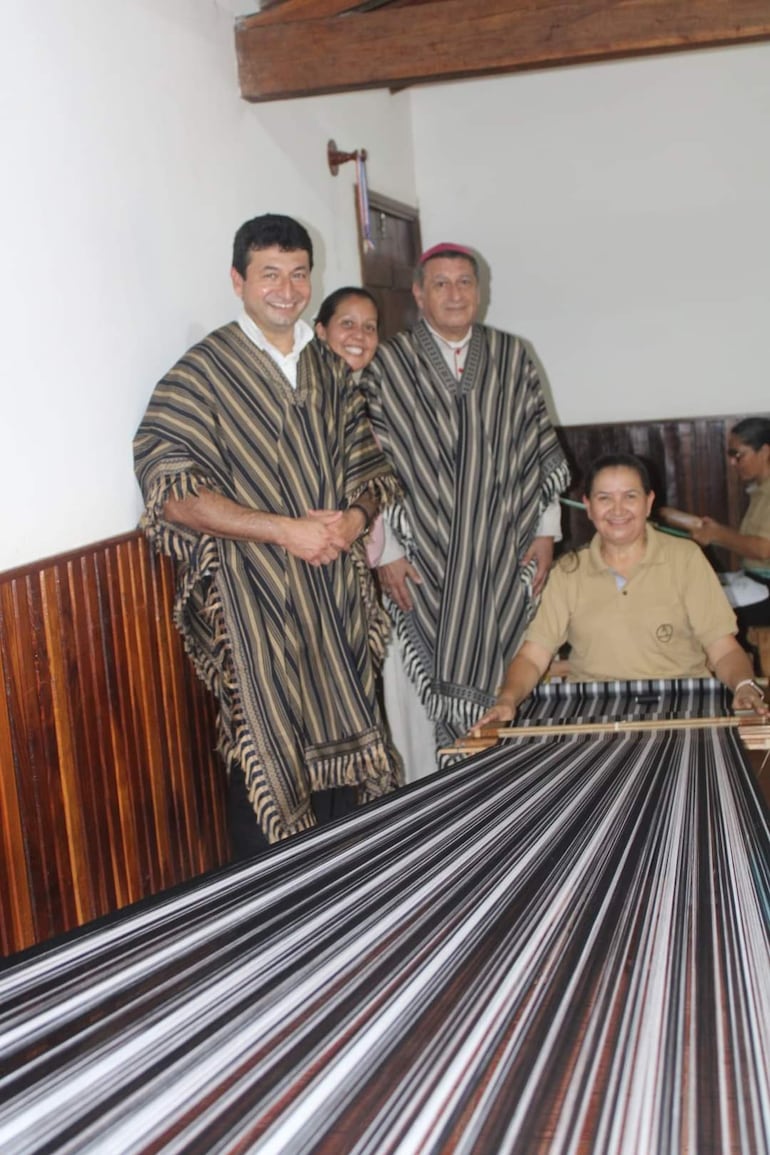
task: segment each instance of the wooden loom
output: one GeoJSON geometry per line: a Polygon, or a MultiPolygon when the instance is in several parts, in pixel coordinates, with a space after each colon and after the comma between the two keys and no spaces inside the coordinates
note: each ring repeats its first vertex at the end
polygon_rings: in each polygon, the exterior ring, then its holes
{"type": "MultiPolygon", "coordinates": [[[[726,728],[736,728],[746,749],[766,751],[770,757],[770,723],[756,716],[742,712],[734,715],[717,717],[660,719],[638,718],[597,722],[540,724],[520,726],[490,724],[482,728],[478,736],[465,736],[452,745],[441,750],[439,754],[453,757],[464,756],[493,747],[502,739],[523,739],[591,735],[620,735],[648,731],[726,728]]],[[[767,761],[767,757],[763,760],[760,773],[767,761]]]]}

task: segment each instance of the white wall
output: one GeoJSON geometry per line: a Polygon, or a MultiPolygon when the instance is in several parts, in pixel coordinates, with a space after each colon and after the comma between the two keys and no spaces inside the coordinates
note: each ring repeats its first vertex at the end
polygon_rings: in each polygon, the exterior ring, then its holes
{"type": "Polygon", "coordinates": [[[3,323],[0,444],[0,570],[128,530],[134,526],[141,506],[132,471],[131,439],[154,383],[189,344],[236,313],[228,274],[233,232],[244,219],[265,211],[285,211],[304,220],[319,245],[314,301],[338,284],[360,279],[353,194],[354,166],[348,163],[334,179],[326,166],[326,141],[333,136],[342,148],[367,147],[371,187],[405,202],[415,202],[408,94],[394,98],[384,92],[252,106],[239,99],[232,13],[245,5],[221,0],[5,0],[0,39],[0,164],[0,313],[3,323]]]}
{"type": "Polygon", "coordinates": [[[476,246],[492,265],[490,323],[524,334],[533,342],[547,370],[558,415],[563,423],[770,411],[770,45],[764,44],[525,74],[414,90],[412,104],[417,178],[424,244],[452,238],[476,246]]]}
{"type": "Polygon", "coordinates": [[[360,277],[353,204],[353,165],[332,179],[325,164],[326,140],[368,149],[370,187],[420,208],[424,243],[453,237],[477,246],[494,266],[490,321],[529,336],[547,368],[562,422],[767,410],[768,352],[770,156],[770,46],[762,45],[415,89],[394,97],[384,91],[250,106],[238,97],[232,14],[250,6],[237,0],[5,0],[0,40],[0,245],[0,315],[3,321],[0,442],[0,570],[125,531],[140,513],[129,444],[155,381],[189,344],[233,315],[228,256],[234,229],[247,217],[267,210],[291,212],[310,226],[319,246],[314,302],[333,287],[360,277]]]}

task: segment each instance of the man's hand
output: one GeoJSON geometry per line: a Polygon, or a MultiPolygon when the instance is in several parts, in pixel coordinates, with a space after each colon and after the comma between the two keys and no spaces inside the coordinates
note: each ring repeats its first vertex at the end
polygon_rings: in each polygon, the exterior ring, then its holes
{"type": "Polygon", "coordinates": [[[342,551],[348,548],[347,537],[342,523],[343,513],[337,510],[310,510],[306,516],[298,518],[286,518],[283,523],[280,544],[292,555],[315,566],[328,564],[335,560],[342,551]]]}
{"type": "Polygon", "coordinates": [[[183,525],[197,532],[222,537],[277,545],[299,559],[316,566],[328,564],[336,559],[340,552],[347,550],[364,529],[366,518],[363,510],[355,508],[348,510],[311,510],[299,518],[248,508],[213,491],[202,489],[199,494],[181,500],[169,499],[164,506],[163,517],[170,522],[183,525]]]}
{"type": "Polygon", "coordinates": [[[534,558],[537,566],[533,579],[533,592],[536,597],[541,593],[547,579],[553,559],[553,549],[554,541],[553,537],[535,537],[522,562],[524,567],[534,558]]]}
{"type": "Polygon", "coordinates": [[[357,507],[343,511],[313,510],[308,511],[307,518],[323,521],[330,530],[332,544],[336,547],[338,552],[347,551],[364,530],[366,525],[366,518],[364,512],[357,507]],[[329,518],[330,513],[334,514],[333,518],[329,518]]]}
{"type": "Polygon", "coordinates": [[[410,611],[413,607],[408,581],[420,584],[422,580],[417,570],[409,563],[404,556],[394,561],[379,567],[377,571],[382,591],[404,612],[410,611]]]}

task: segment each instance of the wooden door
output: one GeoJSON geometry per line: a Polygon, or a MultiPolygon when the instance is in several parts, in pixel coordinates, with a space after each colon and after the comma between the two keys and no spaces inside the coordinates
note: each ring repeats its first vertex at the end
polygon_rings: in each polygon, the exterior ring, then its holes
{"type": "Polygon", "coordinates": [[[362,284],[372,293],[380,308],[380,339],[385,339],[414,324],[417,318],[417,309],[411,292],[413,272],[421,251],[419,216],[416,209],[375,193],[370,193],[371,232],[375,250],[362,255],[362,284]]]}

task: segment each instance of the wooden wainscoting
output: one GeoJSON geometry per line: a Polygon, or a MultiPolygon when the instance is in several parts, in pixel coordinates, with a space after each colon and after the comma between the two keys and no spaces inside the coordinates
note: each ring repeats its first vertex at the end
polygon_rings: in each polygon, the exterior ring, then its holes
{"type": "MultiPolygon", "coordinates": [[[[730,428],[746,414],[728,416],[568,426],[561,427],[558,432],[572,469],[573,481],[568,496],[579,500],[583,472],[597,456],[609,452],[631,452],[643,458],[651,470],[657,505],[668,505],[693,513],[712,516],[721,522],[737,527],[747,504],[746,497],[734,470],[728,466],[726,454],[727,436],[730,428]]],[[[563,517],[565,544],[578,545],[590,539],[593,529],[581,510],[565,509],[563,517]]],[[[727,555],[721,553],[722,568],[726,568],[727,555]]]]}
{"type": "Polygon", "coordinates": [[[0,950],[6,955],[79,925],[223,863],[227,859],[223,773],[215,748],[214,701],[194,674],[172,622],[173,574],[170,561],[153,555],[141,534],[136,532],[0,575],[0,669],[4,690],[0,707],[0,950]]]}

